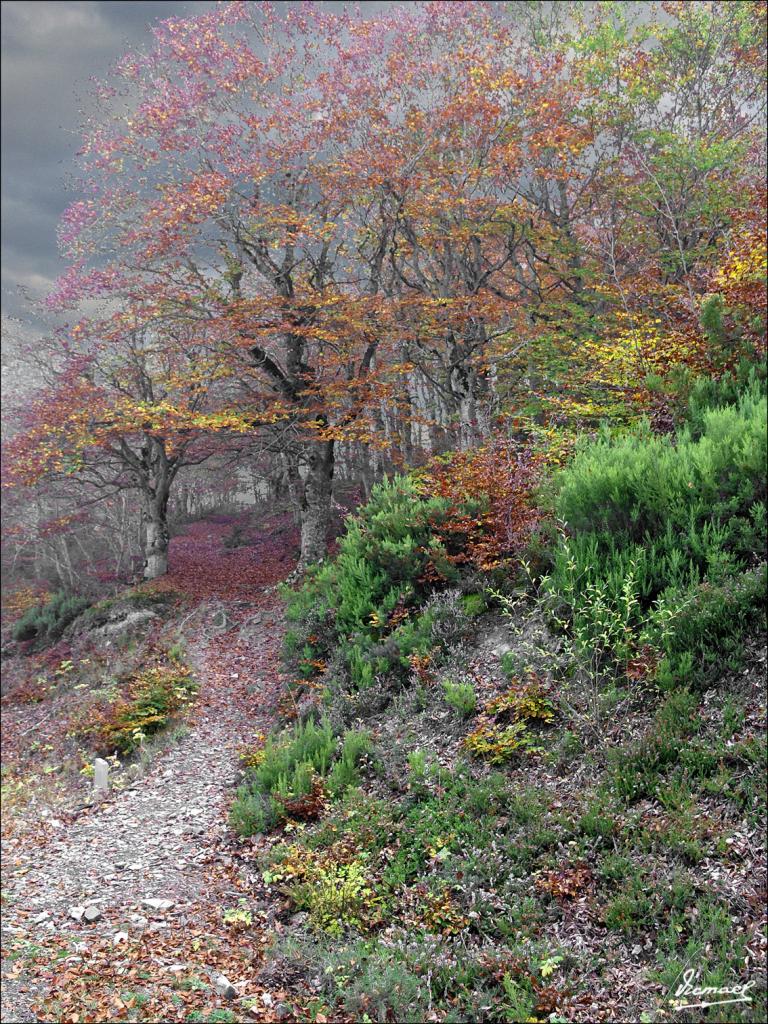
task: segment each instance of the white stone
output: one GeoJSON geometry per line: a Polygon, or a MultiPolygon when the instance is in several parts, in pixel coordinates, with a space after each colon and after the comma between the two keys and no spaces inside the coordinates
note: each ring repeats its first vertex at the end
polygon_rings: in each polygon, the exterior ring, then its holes
{"type": "Polygon", "coordinates": [[[85,907],[77,905],[69,907],[69,916],[76,921],[80,921],[85,913],[85,907]]]}
{"type": "Polygon", "coordinates": [[[100,758],[94,759],[94,789],[97,794],[105,794],[109,792],[109,766],[108,762],[100,758]]]}
{"type": "Polygon", "coordinates": [[[166,899],[154,898],[142,899],[142,904],[149,907],[154,910],[159,911],[168,910],[174,906],[174,901],[166,899]]]}
{"type": "Polygon", "coordinates": [[[90,905],[85,908],[83,917],[86,922],[92,923],[101,918],[102,914],[98,907],[90,905]]]}
{"type": "Polygon", "coordinates": [[[238,993],[233,984],[222,974],[217,977],[214,983],[216,991],[225,998],[232,999],[236,997],[238,993]]]}
{"type": "Polygon", "coordinates": [[[127,932],[123,931],[119,931],[114,934],[113,940],[113,944],[118,945],[124,942],[128,941],[129,936],[127,932]]]}

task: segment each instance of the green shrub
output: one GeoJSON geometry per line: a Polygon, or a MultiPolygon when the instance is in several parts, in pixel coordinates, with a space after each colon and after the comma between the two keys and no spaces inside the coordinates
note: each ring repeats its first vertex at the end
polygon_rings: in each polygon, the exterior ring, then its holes
{"type": "Polygon", "coordinates": [[[570,629],[587,655],[599,664],[612,661],[619,669],[647,643],[668,659],[658,668],[663,679],[689,684],[696,673],[725,664],[737,656],[744,635],[759,622],[759,592],[765,576],[748,571],[766,548],[766,399],[755,380],[733,405],[700,409],[701,430],[696,440],[686,428],[675,439],[654,436],[644,429],[616,438],[605,433],[582,447],[558,479],[557,514],[567,525],[553,551],[551,573],[543,582],[554,621],[570,629]],[[735,615],[725,611],[733,602],[735,615]]]}
{"type": "Polygon", "coordinates": [[[665,773],[679,762],[688,740],[695,730],[699,721],[697,714],[698,698],[686,689],[672,691],[656,713],[654,722],[646,734],[628,746],[610,751],[611,780],[609,786],[618,797],[627,802],[655,794],[665,773]]]}
{"type": "Polygon", "coordinates": [[[604,912],[604,920],[607,928],[625,933],[631,933],[652,925],[657,908],[653,898],[650,894],[647,879],[635,876],[625,883],[619,892],[607,905],[604,912]]]}
{"type": "Polygon", "coordinates": [[[336,797],[342,795],[347,789],[359,785],[360,779],[358,764],[365,755],[370,752],[372,745],[370,733],[365,730],[358,731],[349,730],[344,735],[340,757],[334,764],[328,776],[327,783],[329,792],[336,797]]]}
{"type": "Polygon", "coordinates": [[[702,414],[702,435],[695,441],[685,429],[675,441],[666,437],[656,437],[644,430],[613,439],[606,433],[580,448],[570,466],[560,473],[556,512],[576,534],[594,535],[600,555],[611,555],[615,550],[657,539],[663,541],[655,557],[668,557],[671,547],[682,546],[685,562],[704,567],[710,546],[728,544],[734,539],[735,519],[750,519],[754,504],[766,501],[766,400],[755,387],[742,395],[738,404],[706,410],[702,414]],[[706,526],[720,528],[708,538],[701,535],[706,526]]]}
{"type": "Polygon", "coordinates": [[[471,683],[457,683],[447,680],[443,684],[444,699],[464,717],[469,717],[476,711],[477,697],[474,688],[471,683]]]}
{"type": "Polygon", "coordinates": [[[487,604],[485,598],[482,594],[472,593],[462,596],[461,603],[465,614],[471,617],[476,617],[484,613],[487,608],[487,604]]]}
{"type": "Polygon", "coordinates": [[[255,791],[250,785],[243,785],[238,788],[235,799],[230,810],[229,821],[233,830],[242,836],[249,836],[269,831],[277,822],[279,818],[279,808],[276,801],[268,795],[255,791]]]}
{"type": "Polygon", "coordinates": [[[664,689],[680,685],[703,687],[724,669],[736,670],[741,664],[744,637],[765,630],[768,578],[767,567],[764,563],[756,568],[715,583],[705,581],[694,585],[686,591],[670,588],[660,603],[660,608],[668,607],[678,610],[674,625],[664,646],[665,657],[659,667],[658,683],[664,689]]]}
{"type": "Polygon", "coordinates": [[[510,679],[519,675],[520,669],[520,656],[514,651],[505,651],[500,658],[500,667],[503,673],[510,679]]]}
{"type": "Polygon", "coordinates": [[[92,604],[88,599],[61,591],[53,595],[45,604],[29,608],[14,626],[13,637],[17,642],[35,640],[37,647],[42,647],[52,643],[59,639],[67,626],[92,604]]]}
{"type": "MultiPolygon", "coordinates": [[[[413,656],[430,657],[440,645],[439,621],[456,610],[436,604],[417,610],[433,588],[457,582],[459,574],[450,557],[456,552],[445,548],[435,535],[452,511],[448,499],[423,495],[414,479],[399,477],[374,487],[370,501],[357,516],[349,519],[336,559],[311,570],[300,589],[287,591],[287,615],[290,625],[284,647],[285,659],[294,670],[307,679],[320,672],[331,657],[339,657],[348,681],[357,689],[369,687],[385,672],[407,677],[413,656]]],[[[457,552],[463,541],[456,537],[457,552]]]]}
{"type": "Polygon", "coordinates": [[[330,767],[336,744],[332,728],[328,720],[317,724],[310,720],[303,724],[299,723],[284,732],[270,734],[266,739],[261,763],[250,770],[251,782],[262,793],[274,792],[280,779],[292,774],[298,764],[308,764],[320,775],[325,775],[330,767]]]}
{"type": "Polygon", "coordinates": [[[420,1024],[427,1019],[433,1004],[432,970],[435,964],[435,949],[431,946],[421,946],[421,938],[414,937],[413,944],[404,949],[399,942],[391,945],[368,939],[359,939],[352,943],[341,945],[337,941],[324,958],[329,963],[322,975],[329,997],[338,1001],[351,1019],[377,1021],[391,1020],[409,1024],[420,1024]]]}
{"type": "Polygon", "coordinates": [[[373,745],[368,731],[346,731],[339,751],[331,724],[326,719],[318,724],[310,720],[303,724],[297,723],[291,728],[268,736],[261,750],[252,755],[245,782],[238,790],[230,811],[230,824],[241,836],[269,830],[293,812],[306,817],[316,816],[322,808],[322,790],[316,791],[317,780],[324,779],[328,791],[335,797],[340,796],[350,787],[360,783],[358,764],[373,745]]]}
{"type": "Polygon", "coordinates": [[[685,413],[685,421],[693,438],[698,439],[705,430],[705,416],[711,409],[738,404],[741,393],[746,390],[759,396],[766,394],[766,379],[765,364],[759,365],[743,360],[733,374],[729,372],[719,377],[701,377],[692,381],[687,388],[687,407],[685,413]]]}
{"type": "MultiPolygon", "coordinates": [[[[671,991],[679,984],[685,970],[695,963],[696,985],[702,987],[711,986],[715,988],[732,986],[738,980],[746,980],[744,973],[747,956],[748,932],[734,927],[733,908],[715,892],[687,898],[681,906],[672,908],[666,926],[659,931],[656,943],[657,977],[663,986],[671,991]]],[[[754,1003],[746,1012],[742,1004],[717,1006],[715,1019],[725,1024],[747,1020],[762,1020],[765,1016],[765,995],[764,984],[752,991],[754,1003]]]]}

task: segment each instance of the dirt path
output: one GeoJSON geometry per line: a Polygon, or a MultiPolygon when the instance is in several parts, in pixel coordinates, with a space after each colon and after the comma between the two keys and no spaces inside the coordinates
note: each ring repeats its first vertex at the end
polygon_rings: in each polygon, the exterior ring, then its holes
{"type": "MultiPolygon", "coordinates": [[[[210,930],[212,918],[220,917],[226,890],[211,877],[212,852],[225,834],[227,807],[238,770],[237,752],[250,737],[273,726],[281,685],[279,674],[280,610],[272,585],[285,571],[283,559],[262,559],[261,586],[253,593],[258,560],[252,547],[223,556],[216,524],[205,534],[201,529],[176,541],[177,571],[167,582],[172,588],[199,579],[204,598],[185,626],[189,658],[202,685],[190,732],[156,761],[145,776],[67,824],[59,822],[57,835],[39,849],[9,848],[5,851],[3,932],[5,941],[49,947],[59,942],[72,953],[63,963],[80,965],[107,949],[128,950],[140,941],[144,948],[173,951],[175,939],[181,966],[192,970],[184,958],[186,936],[210,930]],[[81,915],[83,908],[98,918],[90,923],[81,915]]],[[[25,993],[25,976],[12,970],[3,985],[2,1022],[35,1020],[28,1009],[45,988],[55,1000],[61,972],[49,972],[47,981],[33,980],[25,993]]],[[[204,955],[195,956],[194,975],[207,982],[216,977],[220,956],[211,949],[207,964],[204,955]]],[[[170,965],[159,963],[157,984],[166,987],[174,978],[163,971],[170,965]]],[[[73,1003],[82,1021],[99,1019],[86,1008],[73,1003]]],[[[247,995],[248,982],[230,977],[240,996],[247,995]]],[[[143,980],[145,989],[152,990],[153,978],[143,980]]],[[[130,1019],[117,1012],[108,1019],[130,1019]]]]}

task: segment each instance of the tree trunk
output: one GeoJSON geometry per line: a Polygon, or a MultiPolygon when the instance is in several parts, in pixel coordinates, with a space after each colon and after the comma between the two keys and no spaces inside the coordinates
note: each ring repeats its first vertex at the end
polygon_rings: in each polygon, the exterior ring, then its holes
{"type": "Polygon", "coordinates": [[[334,441],[327,441],[314,446],[309,457],[307,472],[304,482],[303,497],[301,508],[301,550],[299,568],[304,569],[309,565],[322,559],[327,551],[327,534],[330,523],[334,465],[334,441]]]}
{"type": "Polygon", "coordinates": [[[169,535],[167,523],[167,497],[146,495],[144,501],[143,519],[144,531],[144,552],[145,558],[143,570],[143,579],[148,580],[156,579],[166,574],[168,566],[168,557],[169,535]]]}
{"type": "Polygon", "coordinates": [[[288,493],[293,510],[294,523],[297,525],[301,522],[303,501],[301,476],[299,470],[298,459],[293,451],[281,453],[283,472],[283,481],[288,493]]]}

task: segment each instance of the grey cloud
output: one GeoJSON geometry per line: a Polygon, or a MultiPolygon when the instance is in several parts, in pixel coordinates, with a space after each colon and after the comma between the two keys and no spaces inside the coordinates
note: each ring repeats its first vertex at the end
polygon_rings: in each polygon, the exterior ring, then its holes
{"type": "Polygon", "coordinates": [[[115,61],[130,47],[151,45],[151,26],[160,19],[199,13],[214,6],[213,2],[51,2],[4,0],[2,8],[2,303],[7,314],[30,320],[30,307],[17,288],[21,285],[39,297],[65,267],[56,250],[56,227],[62,212],[75,197],[72,182],[76,169],[75,155],[79,145],[78,123],[91,76],[104,76],[115,61]]]}
{"type": "MultiPolygon", "coordinates": [[[[56,250],[56,227],[62,212],[77,195],[72,179],[77,170],[75,157],[79,144],[78,123],[91,76],[104,77],[112,64],[131,48],[152,45],[151,27],[159,20],[198,14],[215,7],[213,0],[191,0],[187,2],[155,2],[151,0],[126,0],[122,2],[77,2],[71,0],[3,0],[2,9],[2,193],[3,200],[2,277],[3,307],[7,314],[30,319],[28,303],[17,294],[20,283],[41,296],[48,282],[65,270],[56,250]]],[[[365,13],[373,14],[389,3],[364,3],[365,13]]],[[[341,9],[344,4],[332,2],[331,9],[341,9]]]]}

